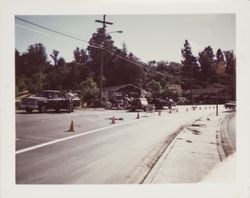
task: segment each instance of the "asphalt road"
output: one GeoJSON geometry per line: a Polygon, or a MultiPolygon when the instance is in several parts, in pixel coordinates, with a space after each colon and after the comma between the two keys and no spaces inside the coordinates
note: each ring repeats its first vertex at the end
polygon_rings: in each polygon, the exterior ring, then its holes
{"type": "MultiPolygon", "coordinates": [[[[68,115],[62,114],[56,116],[53,114],[45,114],[37,117],[33,114],[33,119],[36,123],[30,123],[30,119],[21,118],[17,114],[17,144],[22,141],[24,144],[19,144],[20,148],[17,148],[16,159],[16,184],[104,184],[139,183],[138,179],[144,176],[155,161],[155,158],[172,133],[181,126],[209,113],[214,112],[212,108],[206,110],[183,112],[169,114],[165,112],[160,115],[150,115],[142,119],[135,120],[136,113],[132,114],[126,114],[126,121],[120,121],[121,125],[117,124],[111,126],[109,118],[112,114],[97,111],[101,116],[84,117],[80,112],[68,115]],[[80,126],[76,129],[76,133],[68,133],[64,131],[68,122],[63,127],[61,122],[70,121],[73,117],[80,126]],[[26,138],[30,136],[31,143],[28,147],[27,139],[21,140],[22,136],[26,138]],[[96,117],[96,120],[88,119],[81,123],[79,119],[96,117]],[[40,147],[35,146],[45,142],[49,143],[40,147]],[[47,127],[52,124],[54,126],[48,131],[47,127]],[[31,150],[22,150],[22,146],[31,150]],[[70,136],[74,138],[67,139],[70,136]]],[[[142,118],[145,113],[141,113],[142,118]]],[[[124,115],[123,111],[120,115],[124,115]]]]}
{"type": "MultiPolygon", "coordinates": [[[[110,124],[110,119],[114,116],[117,118],[123,118],[122,123],[136,118],[136,113],[125,113],[125,111],[109,111],[97,109],[98,110],[77,110],[71,114],[63,112],[59,113],[52,112],[43,114],[38,113],[34,113],[28,114],[23,111],[16,112],[16,150],[23,149],[32,146],[61,138],[63,138],[74,135],[77,133],[83,133],[87,131],[111,125],[110,124]],[[71,121],[75,122],[74,123],[74,127],[75,133],[69,133],[66,131],[69,130],[71,121]]],[[[121,122],[120,120],[116,122],[121,122]]]]}

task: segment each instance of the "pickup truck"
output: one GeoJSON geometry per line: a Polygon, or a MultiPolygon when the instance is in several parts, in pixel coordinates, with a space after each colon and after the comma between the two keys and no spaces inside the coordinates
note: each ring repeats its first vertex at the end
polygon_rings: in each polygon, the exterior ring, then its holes
{"type": "Polygon", "coordinates": [[[34,110],[38,110],[41,113],[45,113],[49,109],[53,109],[57,112],[59,112],[61,108],[62,109],[66,109],[68,113],[72,112],[74,108],[75,107],[80,106],[80,100],[78,96],[73,97],[72,102],[73,100],[72,104],[69,109],[64,95],[61,91],[55,90],[43,90],[35,96],[31,96],[23,98],[20,103],[20,108],[26,110],[26,112],[30,113],[34,110]]]}
{"type": "Polygon", "coordinates": [[[236,107],[236,101],[228,101],[228,102],[224,104],[226,105],[224,105],[227,110],[227,108],[231,109],[235,109],[236,107]]]}

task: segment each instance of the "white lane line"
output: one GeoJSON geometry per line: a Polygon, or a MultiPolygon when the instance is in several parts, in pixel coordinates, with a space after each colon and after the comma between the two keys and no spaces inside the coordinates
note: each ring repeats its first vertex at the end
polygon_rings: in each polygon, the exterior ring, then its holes
{"type": "Polygon", "coordinates": [[[19,150],[15,152],[16,155],[19,154],[30,151],[43,147],[60,142],[61,142],[71,139],[86,135],[90,134],[95,133],[106,130],[106,129],[113,128],[117,126],[121,126],[126,124],[138,121],[138,119],[130,121],[124,123],[116,124],[108,126],[102,128],[96,129],[81,133],[82,134],[79,134],[67,137],[54,140],[40,144],[30,147],[19,150]]]}

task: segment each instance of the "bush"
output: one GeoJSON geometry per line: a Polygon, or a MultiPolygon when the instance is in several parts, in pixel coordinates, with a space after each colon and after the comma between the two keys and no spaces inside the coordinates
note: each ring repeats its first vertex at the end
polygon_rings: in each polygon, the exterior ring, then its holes
{"type": "Polygon", "coordinates": [[[81,100],[83,104],[86,103],[88,107],[95,107],[99,106],[99,97],[98,99],[99,93],[99,89],[98,89],[96,84],[93,80],[92,78],[87,78],[85,82],[84,80],[80,85],[80,91],[81,89],[80,96],[81,100]]]}

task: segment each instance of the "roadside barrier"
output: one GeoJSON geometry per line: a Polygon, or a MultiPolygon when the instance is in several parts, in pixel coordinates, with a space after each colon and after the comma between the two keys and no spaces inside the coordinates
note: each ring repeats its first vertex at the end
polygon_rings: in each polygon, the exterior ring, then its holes
{"type": "Polygon", "coordinates": [[[73,119],[70,124],[70,126],[68,132],[74,132],[74,126],[73,119]]]}
{"type": "Polygon", "coordinates": [[[115,115],[114,117],[113,115],[111,124],[115,124],[115,115]]]}
{"type": "Polygon", "coordinates": [[[138,111],[136,119],[140,119],[139,111],[138,111]]]}

